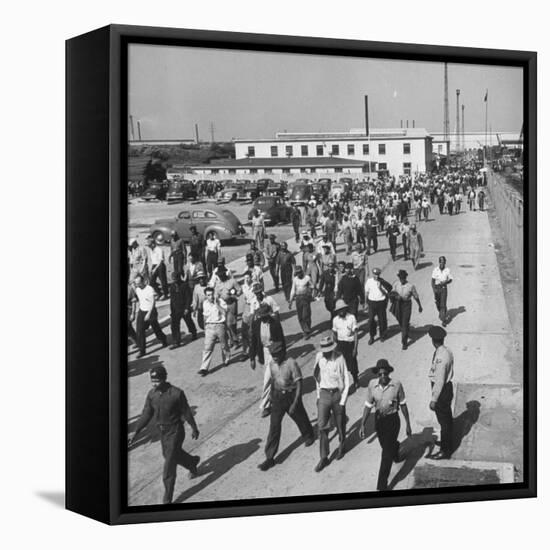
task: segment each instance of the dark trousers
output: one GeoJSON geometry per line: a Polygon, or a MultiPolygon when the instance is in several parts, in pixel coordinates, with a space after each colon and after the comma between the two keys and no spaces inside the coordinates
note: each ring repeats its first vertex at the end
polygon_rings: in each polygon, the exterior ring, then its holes
{"type": "Polygon", "coordinates": [[[412,300],[400,300],[400,312],[401,314],[399,324],[401,328],[402,344],[406,344],[408,342],[410,325],[410,321],[412,309],[412,300]]]}
{"type": "Polygon", "coordinates": [[[241,339],[243,350],[245,353],[249,350],[251,341],[251,327],[249,323],[243,319],[241,325],[241,339]]]}
{"type": "Polygon", "coordinates": [[[297,316],[302,330],[305,334],[309,334],[311,331],[311,300],[309,295],[297,295],[296,298],[296,304],[297,316]]]}
{"type": "Polygon", "coordinates": [[[375,253],[376,251],[377,253],[378,243],[377,234],[367,234],[367,254],[370,254],[371,248],[372,247],[375,253]]]}
{"type": "Polygon", "coordinates": [[[390,474],[392,465],[397,458],[399,446],[398,438],[400,427],[399,413],[395,413],[383,416],[376,413],[375,420],[375,428],[380,445],[382,449],[381,459],[377,484],[377,490],[381,491],[387,489],[388,485],[388,478],[390,474]]]}
{"type": "Polygon", "coordinates": [[[453,397],[453,387],[452,382],[447,382],[444,386],[436,403],[435,412],[438,422],[441,428],[441,452],[450,455],[453,450],[453,419],[451,406],[453,397]]]}
{"type": "Polygon", "coordinates": [[[334,419],[339,439],[340,446],[343,448],[346,430],[345,422],[346,418],[345,406],[340,406],[341,393],[339,389],[331,390],[325,389],[321,389],[318,401],[318,425],[320,445],[320,456],[322,460],[328,458],[329,452],[329,444],[330,418],[332,413],[334,419]]]}
{"type": "Polygon", "coordinates": [[[164,459],[163,476],[163,480],[165,491],[163,499],[163,503],[167,504],[172,502],[173,495],[176,478],[177,465],[180,465],[189,470],[194,469],[195,463],[192,456],[182,449],[182,445],[185,437],[184,424],[178,423],[176,424],[159,426],[161,446],[164,459]]]}
{"type": "Polygon", "coordinates": [[[447,316],[447,286],[436,286],[434,289],[434,296],[436,307],[439,313],[439,317],[442,322],[446,322],[447,316]]]}
{"type": "Polygon", "coordinates": [[[392,258],[394,261],[396,256],[397,242],[397,238],[393,237],[395,238],[390,237],[388,240],[389,244],[390,252],[392,258]]]}
{"type": "Polygon", "coordinates": [[[358,376],[358,364],[356,355],[354,353],[354,342],[344,341],[337,340],[337,348],[342,354],[344,358],[346,363],[347,369],[352,376],[355,383],[358,376]]]}
{"type": "Polygon", "coordinates": [[[204,315],[202,309],[202,308],[197,311],[197,323],[199,327],[203,330],[205,329],[204,322],[204,315]]]}
{"type": "Polygon", "coordinates": [[[357,297],[349,301],[344,300],[349,309],[349,312],[353,314],[356,318],[357,319],[358,318],[359,302],[359,298],[357,297]]]}
{"type": "Polygon", "coordinates": [[[206,268],[209,278],[212,274],[212,272],[215,267],[217,267],[218,261],[218,253],[213,251],[208,251],[206,257],[206,268]]]}
{"type": "Polygon", "coordinates": [[[135,331],[132,325],[132,323],[128,318],[128,327],[127,331],[128,333],[128,337],[134,341],[135,342],[137,342],[137,336],[135,331]]]}
{"type": "Polygon", "coordinates": [[[407,235],[403,234],[402,237],[402,243],[404,255],[404,259],[409,259],[410,252],[409,243],[409,239],[407,235]]]}
{"type": "Polygon", "coordinates": [[[380,336],[383,336],[387,330],[386,300],[376,301],[368,300],[369,312],[369,329],[370,337],[374,338],[376,334],[376,325],[375,318],[377,318],[379,325],[379,330],[380,336]]]}
{"type": "Polygon", "coordinates": [[[195,336],[197,331],[190,312],[185,314],[181,311],[171,311],[171,330],[173,343],[179,344],[181,340],[181,332],[180,327],[182,318],[185,322],[189,333],[195,336]]]}
{"type": "MultiPolygon", "coordinates": [[[[156,294],[161,294],[157,281],[160,280],[163,295],[168,296],[169,292],[168,286],[167,277],[166,267],[164,263],[160,263],[156,268],[150,280],[150,284],[154,289],[156,294]]],[[[155,267],[153,265],[153,270],[155,267]]]]}
{"type": "Polygon", "coordinates": [[[158,314],[156,308],[152,310],[149,321],[145,321],[145,317],[147,313],[141,310],[138,310],[136,325],[137,343],[140,353],[144,354],[146,349],[146,331],[150,324],[158,340],[165,344],[166,344],[166,336],[163,332],[158,322],[158,314]]]}
{"type": "Polygon", "coordinates": [[[300,238],[300,222],[298,221],[292,223],[296,242],[299,242],[300,238]]]}
{"type": "Polygon", "coordinates": [[[438,201],[438,206],[440,215],[443,215],[444,211],[444,202],[442,201],[438,201]]]}
{"type": "Polygon", "coordinates": [[[265,448],[265,454],[268,459],[273,459],[277,453],[280,441],[282,421],[286,413],[290,416],[296,424],[302,436],[306,440],[314,440],[314,435],[313,428],[303,405],[301,397],[299,398],[296,406],[294,412],[290,413],[290,407],[294,400],[295,394],[295,390],[283,392],[276,389],[272,389],[270,397],[271,401],[270,426],[265,448]]]}
{"type": "Polygon", "coordinates": [[[184,256],[182,252],[177,252],[172,255],[172,256],[174,272],[178,273],[183,274],[184,264],[184,256]]]}
{"type": "Polygon", "coordinates": [[[292,266],[286,267],[281,268],[280,274],[281,278],[281,282],[287,303],[290,299],[290,294],[292,287],[293,270],[292,266]]]}
{"type": "Polygon", "coordinates": [[[272,260],[270,261],[269,262],[269,268],[270,274],[272,278],[274,286],[277,291],[279,290],[279,267],[276,261],[272,260]]]}

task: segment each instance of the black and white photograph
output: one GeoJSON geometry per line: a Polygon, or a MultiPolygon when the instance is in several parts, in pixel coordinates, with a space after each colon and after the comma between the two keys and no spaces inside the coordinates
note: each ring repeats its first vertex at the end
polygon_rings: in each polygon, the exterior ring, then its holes
{"type": "Polygon", "coordinates": [[[525,75],[521,66],[345,56],[130,43],[127,52],[126,174],[127,178],[127,369],[122,371],[127,395],[127,507],[363,494],[369,497],[465,487],[490,488],[524,483],[525,383],[524,314],[524,212],[525,75]]]}

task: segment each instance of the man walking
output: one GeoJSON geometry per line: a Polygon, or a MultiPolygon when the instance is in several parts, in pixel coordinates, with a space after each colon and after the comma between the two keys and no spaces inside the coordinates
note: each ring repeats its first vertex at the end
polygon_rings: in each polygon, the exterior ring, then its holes
{"type": "Polygon", "coordinates": [[[278,258],[280,250],[280,246],[278,242],[276,242],[276,235],[270,233],[268,242],[265,248],[265,255],[266,255],[270,273],[272,278],[275,290],[277,293],[279,290],[279,267],[278,258]]]}
{"type": "Polygon", "coordinates": [[[335,316],[332,322],[332,329],[334,338],[337,343],[337,349],[343,356],[345,360],[347,368],[352,377],[355,389],[359,387],[357,354],[358,342],[358,326],[356,316],[350,313],[349,306],[342,300],[337,300],[335,307],[335,316]]]}
{"type": "Polygon", "coordinates": [[[311,332],[311,305],[313,290],[313,286],[310,277],[304,274],[304,269],[300,266],[296,266],[295,275],[290,295],[290,299],[288,305],[291,310],[294,299],[296,299],[296,306],[297,316],[302,330],[305,336],[305,339],[309,339],[311,332]]]}
{"type": "Polygon", "coordinates": [[[365,438],[367,421],[374,407],[375,413],[375,429],[382,451],[376,490],[381,491],[388,490],[388,479],[393,462],[398,460],[400,421],[398,412],[400,408],[406,421],[406,433],[409,438],[412,434],[408,409],[406,403],[404,390],[400,381],[391,379],[389,375],[394,369],[386,359],[379,359],[373,372],[379,377],[370,381],[367,390],[367,395],[361,423],[360,434],[361,439],[365,438]]]}
{"type": "Polygon", "coordinates": [[[150,283],[159,298],[161,297],[161,291],[158,286],[157,279],[160,279],[162,291],[162,298],[166,300],[169,292],[168,288],[167,275],[164,250],[162,246],[158,245],[156,241],[152,240],[149,250],[149,265],[151,266],[150,277],[150,283]]]}
{"type": "Polygon", "coordinates": [[[284,343],[275,341],[270,343],[269,348],[271,357],[266,366],[266,371],[269,375],[271,384],[270,398],[271,404],[270,425],[265,448],[266,460],[257,467],[261,470],[266,471],[275,465],[275,457],[279,447],[282,421],[285,414],[289,415],[296,424],[307,447],[314,443],[314,434],[312,426],[302,401],[302,373],[294,358],[287,358],[284,343]]]}
{"type": "Polygon", "coordinates": [[[384,342],[387,330],[387,318],[386,311],[388,295],[391,288],[388,283],[380,278],[381,270],[375,267],[372,271],[373,276],[368,279],[365,288],[365,296],[368,304],[369,324],[369,328],[370,338],[368,344],[373,345],[376,334],[376,326],[375,317],[378,321],[379,327],[380,340],[384,342]]]}
{"type": "Polygon", "coordinates": [[[167,372],[163,365],[150,369],[150,377],[152,388],[147,395],[142,413],[137,423],[134,435],[129,437],[128,441],[129,447],[135,442],[139,433],[153,418],[157,429],[160,433],[161,448],[164,459],[163,476],[163,482],[165,489],[163,500],[163,504],[168,504],[172,502],[176,478],[177,465],[180,465],[187,469],[193,478],[197,475],[197,466],[200,460],[200,456],[192,456],[182,449],[182,445],[185,438],[184,422],[188,423],[192,430],[192,439],[196,440],[199,436],[199,431],[183,390],[171,385],[167,380],[167,372]]]}
{"type": "Polygon", "coordinates": [[[444,340],[447,334],[443,328],[438,326],[431,326],[428,332],[435,350],[433,356],[429,376],[431,388],[431,400],[429,406],[435,413],[441,428],[440,443],[440,451],[431,457],[436,460],[447,459],[451,457],[453,450],[453,419],[451,406],[453,397],[453,386],[452,382],[454,371],[454,360],[452,352],[444,344],[444,340]]]}
{"type": "Polygon", "coordinates": [[[204,238],[202,234],[198,233],[197,227],[194,225],[190,226],[191,236],[189,241],[190,245],[190,254],[195,256],[196,260],[202,263],[204,260],[204,238]]]}
{"type": "Polygon", "coordinates": [[[143,276],[139,275],[135,279],[135,290],[139,305],[137,315],[136,327],[137,343],[139,351],[137,357],[140,358],[144,356],[146,352],[146,330],[150,324],[157,338],[161,343],[163,348],[167,346],[167,337],[163,332],[158,322],[158,315],[156,305],[155,293],[152,287],[146,284],[143,276]]]}
{"type": "Polygon", "coordinates": [[[182,238],[178,235],[175,229],[172,233],[172,237],[170,243],[170,254],[169,259],[171,259],[173,263],[173,270],[183,276],[184,266],[186,262],[186,249],[185,244],[182,238]]]}
{"type": "Polygon", "coordinates": [[[203,311],[205,327],[205,333],[204,350],[202,356],[202,363],[198,372],[202,377],[208,374],[213,352],[216,342],[220,342],[223,366],[227,366],[231,358],[231,352],[227,340],[226,323],[226,318],[227,304],[220,298],[215,298],[213,288],[207,287],[205,290],[205,299],[203,305],[203,311]]]}
{"type": "Polygon", "coordinates": [[[320,349],[316,356],[314,370],[314,377],[316,381],[318,414],[318,426],[320,446],[320,460],[315,468],[315,472],[321,472],[329,463],[329,444],[330,418],[332,413],[334,418],[339,440],[339,446],[336,457],[339,461],[345,454],[346,415],[345,407],[350,387],[349,377],[344,358],[336,349],[337,345],[331,337],[324,337],[320,342],[320,349]]]}
{"type": "Polygon", "coordinates": [[[346,273],[340,280],[338,283],[336,299],[339,300],[343,300],[349,308],[349,311],[357,318],[358,315],[359,303],[364,304],[365,300],[364,288],[361,284],[359,279],[355,274],[352,262],[346,264],[346,273]]]}
{"type": "Polygon", "coordinates": [[[294,255],[288,250],[288,246],[286,242],[283,242],[277,257],[277,262],[281,280],[281,283],[287,303],[290,299],[290,294],[292,286],[292,281],[294,272],[295,260],[294,255]]]}
{"type": "Polygon", "coordinates": [[[378,241],[377,237],[378,233],[378,224],[375,218],[371,212],[367,212],[367,218],[365,223],[365,227],[367,242],[367,254],[370,255],[371,251],[371,246],[376,254],[378,246],[378,241]]]}
{"type": "Polygon", "coordinates": [[[423,311],[415,285],[407,281],[408,273],[404,270],[398,270],[398,276],[399,280],[395,282],[392,288],[392,294],[394,298],[394,313],[401,328],[402,342],[402,349],[406,350],[408,346],[411,312],[412,314],[412,299],[414,299],[418,305],[419,313],[423,311]]]}
{"type": "Polygon", "coordinates": [[[392,259],[394,261],[396,260],[397,238],[399,237],[400,233],[399,227],[397,225],[397,221],[393,218],[386,232],[388,239],[389,246],[392,259]]]}
{"type": "Polygon", "coordinates": [[[444,328],[448,324],[447,301],[448,291],[447,286],[452,283],[452,278],[450,270],[446,265],[446,260],[445,256],[439,256],[439,266],[435,268],[432,273],[432,280],[431,282],[436,306],[441,321],[444,328]]]}
{"type": "Polygon", "coordinates": [[[294,231],[296,243],[300,241],[301,214],[299,208],[295,205],[292,210],[290,216],[290,220],[294,231]]]}
{"type": "Polygon", "coordinates": [[[175,349],[181,345],[181,332],[180,328],[181,320],[184,319],[188,330],[192,335],[193,340],[197,339],[196,328],[191,315],[192,295],[192,291],[189,285],[181,280],[179,271],[174,271],[172,274],[172,282],[170,286],[170,304],[171,322],[172,344],[169,349],[175,349]]]}

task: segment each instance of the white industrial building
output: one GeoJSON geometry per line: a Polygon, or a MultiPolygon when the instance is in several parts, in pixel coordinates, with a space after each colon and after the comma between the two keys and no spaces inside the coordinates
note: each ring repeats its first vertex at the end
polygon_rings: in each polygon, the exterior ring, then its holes
{"type": "Polygon", "coordinates": [[[325,172],[350,173],[388,173],[394,177],[405,174],[426,172],[432,169],[432,136],[424,129],[420,128],[372,129],[367,137],[364,129],[353,129],[348,132],[310,133],[277,133],[274,139],[234,139],[236,168],[242,168],[237,173],[246,173],[246,162],[250,160],[256,173],[274,173],[282,169],[283,173],[304,172],[310,173],[325,172]],[[291,161],[285,167],[285,160],[291,161]]]}

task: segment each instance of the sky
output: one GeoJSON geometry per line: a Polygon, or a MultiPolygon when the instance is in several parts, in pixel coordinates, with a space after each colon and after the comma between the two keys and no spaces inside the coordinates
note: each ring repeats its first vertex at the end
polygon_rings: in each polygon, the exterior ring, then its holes
{"type": "MultiPolygon", "coordinates": [[[[444,63],[325,56],[131,44],[129,51],[129,115],[140,121],[142,139],[173,139],[194,138],[194,129],[197,122],[201,140],[211,140],[210,124],[214,125],[214,140],[273,138],[276,132],[346,131],[365,127],[364,96],[369,95],[369,128],[399,128],[402,120],[433,132],[443,132],[444,63]]],[[[456,89],[461,89],[459,106],[464,104],[465,132],[485,131],[485,91],[489,91],[488,118],[490,130],[520,133],[523,120],[522,69],[514,67],[448,64],[450,130],[454,133],[456,126],[456,89]]]]}

